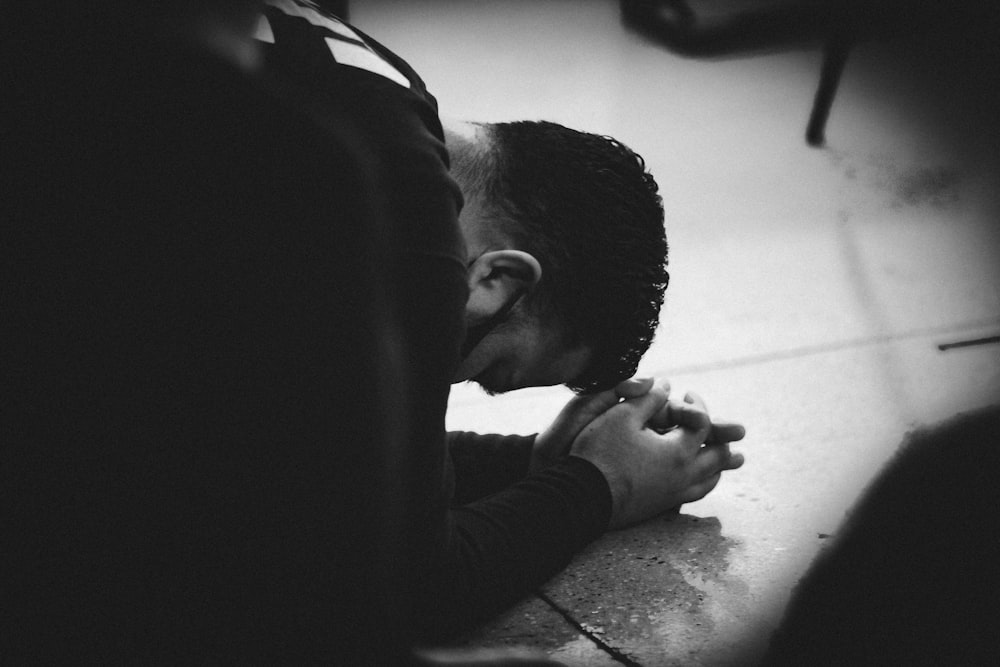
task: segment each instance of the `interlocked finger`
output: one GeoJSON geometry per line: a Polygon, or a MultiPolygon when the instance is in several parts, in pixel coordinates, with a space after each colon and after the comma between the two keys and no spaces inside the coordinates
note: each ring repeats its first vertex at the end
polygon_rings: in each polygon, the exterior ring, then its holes
{"type": "Polygon", "coordinates": [[[733,457],[728,444],[705,446],[699,450],[693,463],[695,475],[699,479],[704,478],[730,468],[727,467],[733,457]]]}
{"type": "Polygon", "coordinates": [[[687,392],[684,398],[685,402],[694,405],[707,414],[708,412],[707,406],[702,398],[697,394],[693,392],[687,392]]]}
{"type": "Polygon", "coordinates": [[[668,389],[654,385],[646,394],[637,397],[623,400],[618,406],[609,410],[609,414],[614,410],[623,412],[634,427],[641,429],[647,424],[652,417],[662,410],[663,406],[668,402],[669,396],[668,389]]]}
{"type": "Polygon", "coordinates": [[[745,428],[742,424],[717,420],[713,420],[711,432],[706,440],[706,444],[712,445],[737,441],[743,439],[745,435],[745,428]]]}
{"type": "Polygon", "coordinates": [[[704,443],[708,436],[712,426],[710,417],[704,411],[689,403],[682,403],[674,401],[669,401],[660,408],[654,418],[648,423],[652,428],[663,435],[681,428],[685,431],[684,441],[692,447],[699,447],[704,443]]]}
{"type": "Polygon", "coordinates": [[[712,491],[719,482],[721,478],[721,472],[717,472],[706,479],[689,487],[684,494],[684,503],[689,503],[699,500],[712,491]]]}
{"type": "Polygon", "coordinates": [[[731,453],[728,462],[724,466],[723,470],[735,470],[743,466],[745,459],[742,453],[731,453]]]}

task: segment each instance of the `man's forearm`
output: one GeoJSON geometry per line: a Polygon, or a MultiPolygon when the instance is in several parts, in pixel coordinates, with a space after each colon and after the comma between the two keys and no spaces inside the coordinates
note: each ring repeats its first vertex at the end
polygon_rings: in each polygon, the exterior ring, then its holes
{"type": "Polygon", "coordinates": [[[611,497],[607,483],[598,469],[587,461],[576,457],[570,458],[531,475],[500,492],[447,513],[448,532],[443,551],[423,585],[422,598],[427,602],[420,615],[421,633],[432,640],[466,629],[524,597],[568,564],[574,554],[606,530],[611,514],[611,497]]]}
{"type": "Polygon", "coordinates": [[[535,436],[480,434],[463,431],[456,431],[447,433],[447,442],[454,469],[454,484],[453,505],[464,505],[502,490],[523,479],[528,473],[535,436]]]}

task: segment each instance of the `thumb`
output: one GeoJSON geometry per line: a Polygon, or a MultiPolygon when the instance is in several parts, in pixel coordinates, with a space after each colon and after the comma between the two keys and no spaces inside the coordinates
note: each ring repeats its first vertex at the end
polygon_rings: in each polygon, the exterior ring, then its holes
{"type": "Polygon", "coordinates": [[[667,409],[668,415],[668,423],[671,425],[676,425],[698,433],[704,432],[706,438],[712,426],[711,420],[706,412],[697,405],[691,402],[670,402],[667,409]]]}
{"type": "Polygon", "coordinates": [[[574,397],[564,408],[556,420],[561,423],[568,424],[583,420],[583,424],[588,423],[618,403],[619,399],[614,388],[591,395],[574,397]]]}
{"type": "Polygon", "coordinates": [[[662,386],[655,386],[645,394],[636,398],[626,399],[622,404],[623,408],[629,412],[628,418],[636,428],[643,428],[650,420],[667,402],[669,398],[668,390],[662,386]]]}
{"type": "Polygon", "coordinates": [[[646,394],[653,387],[653,380],[649,378],[634,378],[620,383],[614,388],[591,395],[574,397],[564,408],[558,416],[553,426],[560,429],[569,429],[574,437],[576,431],[582,428],[614,406],[622,399],[637,398],[646,394]]]}
{"type": "MultiPolygon", "coordinates": [[[[618,397],[623,399],[636,398],[645,394],[653,387],[654,383],[653,378],[633,378],[620,382],[614,389],[615,393],[618,397]]],[[[664,387],[669,393],[669,383],[664,382],[664,387]]]]}

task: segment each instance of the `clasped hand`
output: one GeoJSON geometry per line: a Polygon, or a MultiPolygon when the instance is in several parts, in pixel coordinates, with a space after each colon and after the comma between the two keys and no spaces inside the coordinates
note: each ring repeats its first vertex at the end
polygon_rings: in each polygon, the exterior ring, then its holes
{"type": "Polygon", "coordinates": [[[609,528],[619,528],[639,522],[685,503],[703,498],[717,485],[723,471],[739,468],[745,462],[742,454],[730,452],[729,444],[744,437],[745,427],[735,422],[712,422],[704,403],[696,394],[688,393],[683,401],[671,400],[669,382],[655,387],[652,379],[632,379],[621,383],[613,389],[590,396],[575,397],[565,406],[551,426],[537,437],[532,457],[532,470],[544,467],[569,454],[589,460],[603,473],[610,487],[612,499],[612,515],[609,528]]]}

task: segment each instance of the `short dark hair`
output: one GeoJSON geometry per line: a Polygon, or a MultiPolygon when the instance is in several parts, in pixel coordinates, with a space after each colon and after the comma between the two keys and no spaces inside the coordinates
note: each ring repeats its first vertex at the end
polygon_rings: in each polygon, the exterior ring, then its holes
{"type": "Polygon", "coordinates": [[[580,394],[604,390],[633,375],[640,359],[652,342],[669,277],[667,266],[668,247],[664,229],[662,200],[656,183],[640,156],[614,138],[573,130],[552,122],[521,121],[485,124],[489,139],[488,168],[480,172],[477,185],[496,214],[502,231],[521,249],[532,254],[542,266],[542,279],[525,304],[544,320],[553,317],[567,345],[585,344],[593,353],[586,371],[565,384],[580,394]]]}

